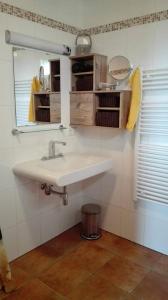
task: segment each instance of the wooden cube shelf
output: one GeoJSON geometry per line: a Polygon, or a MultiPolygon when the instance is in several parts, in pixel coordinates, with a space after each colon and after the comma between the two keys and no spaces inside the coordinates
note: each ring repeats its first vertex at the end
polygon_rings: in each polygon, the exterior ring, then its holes
{"type": "Polygon", "coordinates": [[[60,83],[61,78],[60,71],[60,60],[58,59],[56,60],[50,60],[50,91],[46,91],[32,94],[34,98],[35,116],[35,121],[39,123],[60,123],[61,121],[61,104],[60,83]]]}
{"type": "Polygon", "coordinates": [[[85,55],[79,56],[74,56],[70,57],[71,63],[71,90],[74,91],[90,91],[97,90],[99,87],[99,82],[106,82],[107,70],[107,57],[103,55],[95,54],[89,54],[85,55]]]}
{"type": "Polygon", "coordinates": [[[105,91],[83,92],[76,93],[72,92],[70,98],[70,125],[89,125],[110,127],[122,129],[126,127],[130,106],[131,91],[122,91],[105,91]]]}
{"type": "Polygon", "coordinates": [[[107,70],[107,57],[103,55],[95,54],[86,54],[88,55],[76,56],[70,57],[71,61],[71,82],[70,105],[70,125],[79,125],[102,126],[118,128],[125,128],[127,123],[130,108],[131,96],[131,91],[123,90],[113,90],[109,91],[103,90],[99,90],[99,82],[106,82],[107,70]]]}

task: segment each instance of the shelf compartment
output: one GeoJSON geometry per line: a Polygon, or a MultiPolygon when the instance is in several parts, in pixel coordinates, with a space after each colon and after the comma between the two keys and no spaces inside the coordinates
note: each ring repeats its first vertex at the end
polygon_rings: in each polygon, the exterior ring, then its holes
{"type": "Polygon", "coordinates": [[[102,55],[96,54],[90,54],[86,55],[76,56],[70,57],[71,63],[71,90],[74,91],[90,91],[97,90],[99,86],[99,82],[105,82],[106,80],[107,68],[107,57],[102,55]]]}
{"type": "Polygon", "coordinates": [[[109,111],[103,110],[105,111],[97,111],[96,114],[96,126],[100,126],[109,127],[119,128],[119,111],[109,111]]]}
{"type": "Polygon", "coordinates": [[[40,109],[36,109],[36,121],[39,122],[50,122],[50,111],[48,108],[47,110],[42,108],[38,108],[40,109]]]}
{"type": "Polygon", "coordinates": [[[59,59],[57,60],[51,60],[50,63],[50,68],[51,84],[51,91],[54,92],[60,92],[60,61],[59,59]]]}
{"type": "Polygon", "coordinates": [[[88,75],[86,76],[78,77],[76,81],[76,89],[77,91],[81,91],[85,90],[83,91],[93,90],[93,77],[92,75],[88,75]]]}
{"type": "Polygon", "coordinates": [[[98,100],[99,106],[100,107],[108,107],[119,108],[120,106],[120,93],[118,92],[114,92],[116,93],[101,93],[96,95],[98,100]]]}

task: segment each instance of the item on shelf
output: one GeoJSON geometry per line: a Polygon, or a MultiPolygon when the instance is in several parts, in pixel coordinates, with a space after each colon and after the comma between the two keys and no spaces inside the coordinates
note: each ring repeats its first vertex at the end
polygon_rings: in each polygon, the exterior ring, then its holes
{"type": "Polygon", "coordinates": [[[76,51],[76,55],[82,55],[90,53],[91,48],[92,44],[91,36],[89,34],[85,33],[79,33],[76,38],[75,43],[76,48],[75,49],[76,51]]]}
{"type": "Polygon", "coordinates": [[[40,66],[39,73],[39,78],[40,86],[42,91],[45,90],[44,75],[44,67],[42,66],[40,66]]]}
{"type": "Polygon", "coordinates": [[[110,83],[100,82],[99,84],[99,88],[102,89],[108,90],[107,89],[115,90],[116,88],[119,84],[118,82],[114,83],[110,83]]]}
{"type": "Polygon", "coordinates": [[[87,63],[89,62],[81,61],[79,62],[77,62],[72,65],[72,71],[73,73],[77,73],[88,72],[93,71],[93,64],[87,63]]]}

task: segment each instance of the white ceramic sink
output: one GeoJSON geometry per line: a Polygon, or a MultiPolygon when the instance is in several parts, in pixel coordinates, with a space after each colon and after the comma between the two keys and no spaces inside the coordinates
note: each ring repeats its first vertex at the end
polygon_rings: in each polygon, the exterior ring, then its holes
{"type": "Polygon", "coordinates": [[[13,170],[16,175],[27,177],[35,180],[41,182],[59,186],[65,186],[85,179],[104,172],[112,168],[112,161],[110,158],[103,156],[91,154],[90,153],[84,154],[68,153],[61,157],[49,160],[36,160],[19,163],[14,166],[13,170]]]}

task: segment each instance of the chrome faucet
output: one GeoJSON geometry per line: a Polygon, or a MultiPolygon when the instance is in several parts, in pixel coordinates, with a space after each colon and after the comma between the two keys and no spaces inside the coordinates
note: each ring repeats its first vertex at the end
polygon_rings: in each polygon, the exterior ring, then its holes
{"type": "Polygon", "coordinates": [[[42,157],[41,160],[45,160],[43,161],[56,158],[64,156],[62,155],[64,154],[60,152],[56,154],[56,152],[55,145],[57,144],[61,144],[65,146],[66,144],[66,142],[60,141],[55,141],[51,140],[49,143],[49,155],[47,156],[42,157]]]}
{"type": "Polygon", "coordinates": [[[55,158],[63,156],[63,154],[61,153],[56,154],[56,152],[55,145],[57,144],[61,144],[65,146],[66,144],[66,142],[60,141],[55,141],[51,140],[49,143],[49,159],[55,158]]]}

